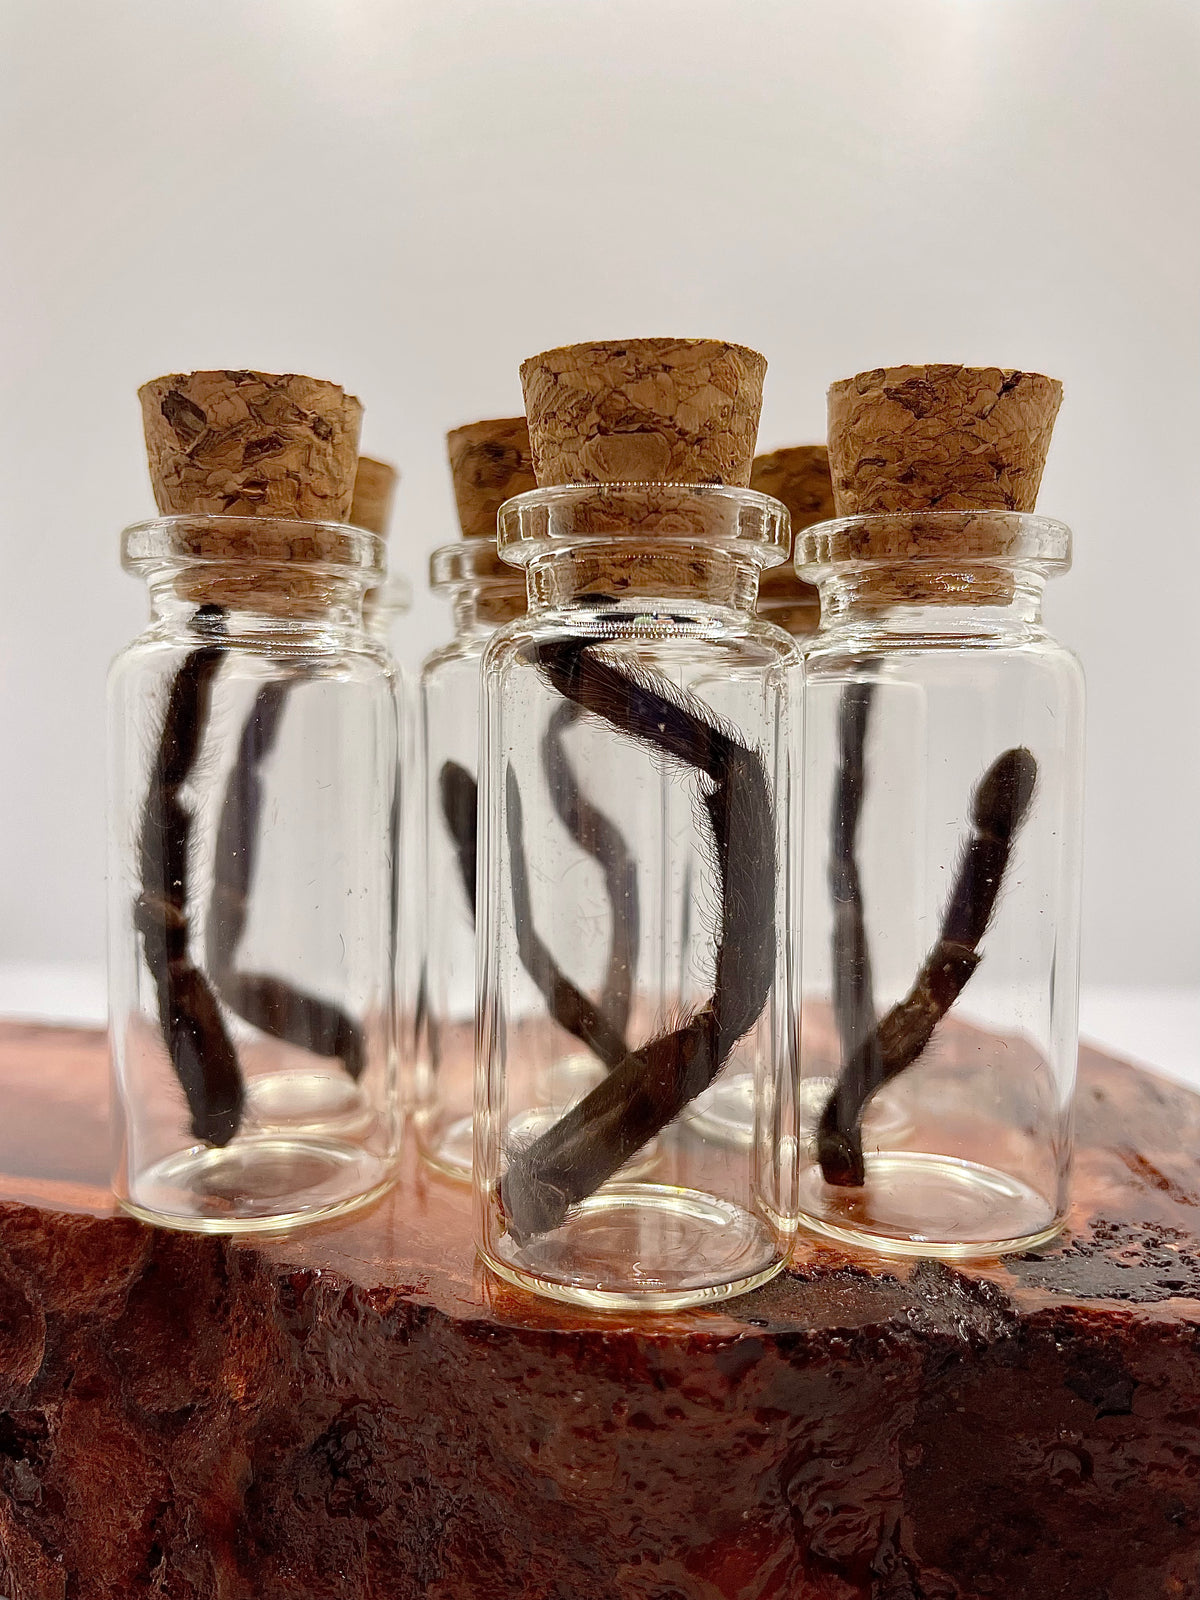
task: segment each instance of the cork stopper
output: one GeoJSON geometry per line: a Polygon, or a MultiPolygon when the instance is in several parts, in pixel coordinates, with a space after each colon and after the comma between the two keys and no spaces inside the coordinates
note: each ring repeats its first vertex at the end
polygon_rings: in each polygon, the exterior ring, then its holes
{"type": "Polygon", "coordinates": [[[248,371],[208,371],[171,375],[152,380],[139,389],[153,490],[161,514],[194,514],[253,515],[321,521],[345,521],[349,515],[357,464],[362,405],[335,384],[295,374],[274,375],[248,371]]]}
{"type": "Polygon", "coordinates": [[[354,483],[349,519],[352,524],[382,536],[386,536],[395,489],[399,478],[397,470],[387,463],[365,456],[359,456],[354,483]]]}
{"type": "Polygon", "coordinates": [[[659,338],[580,344],[546,351],[524,362],[520,368],[538,486],[574,483],[684,482],[748,486],[767,362],[755,351],[721,341],[659,338]]]}
{"type": "MultiPolygon", "coordinates": [[[[793,534],[835,515],[827,446],[815,444],[789,447],[754,457],[749,487],[781,501],[789,511],[793,534]]],[[[819,596],[816,587],[799,579],[791,562],[763,573],[760,581],[759,612],[792,634],[805,635],[814,632],[819,620],[819,596]]]]}
{"type": "Polygon", "coordinates": [[[879,603],[1005,604],[1014,592],[1010,562],[1023,540],[1009,513],[1033,513],[1062,389],[1060,382],[1037,373],[941,364],[875,369],[831,385],[828,396],[830,458],[835,502],[839,517],[888,517],[877,524],[861,523],[835,534],[826,553],[830,559],[888,562],[864,581],[879,603]]]}
{"type": "Polygon", "coordinates": [[[537,487],[532,464],[529,430],[524,416],[476,421],[447,433],[446,440],[462,536],[495,540],[498,508],[507,500],[537,487]]]}
{"type": "Polygon", "coordinates": [[[1007,369],[932,365],[875,369],[833,384],[828,391],[829,451],[838,516],[910,510],[984,510],[1033,512],[1062,391],[1062,384],[1044,375],[1007,369]]]}
{"type": "Polygon", "coordinates": [[[139,389],[153,490],[160,513],[183,519],[174,540],[179,555],[205,564],[179,573],[176,591],[191,602],[235,606],[248,604],[281,615],[309,613],[323,603],[329,579],[286,568],[362,560],[355,538],[329,528],[348,519],[358,463],[357,442],[363,407],[335,384],[296,374],[278,375],[231,370],[169,375],[151,381],[139,389]]]}

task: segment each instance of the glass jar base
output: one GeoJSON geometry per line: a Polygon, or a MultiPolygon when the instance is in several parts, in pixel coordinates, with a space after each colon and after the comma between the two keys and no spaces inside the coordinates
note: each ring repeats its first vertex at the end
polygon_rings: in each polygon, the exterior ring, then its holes
{"type": "Polygon", "coordinates": [[[358,1135],[370,1128],[373,1116],[369,1102],[358,1085],[343,1072],[326,1068],[300,1068],[262,1074],[249,1080],[246,1091],[248,1120],[256,1128],[299,1132],[310,1129],[358,1135]]]}
{"type": "Polygon", "coordinates": [[[807,1166],[800,1174],[800,1224],[821,1236],[886,1254],[964,1260],[1030,1249],[1054,1237],[1062,1224],[1042,1194],[1013,1176],[991,1167],[953,1157],[907,1150],[865,1155],[866,1182],[861,1189],[826,1185],[818,1165],[807,1166]]]}
{"type": "Polygon", "coordinates": [[[487,1265],[507,1282],[563,1302],[596,1310],[673,1310],[709,1303],[744,1293],[771,1279],[783,1266],[781,1250],[773,1231],[763,1220],[740,1207],[700,1191],[660,1185],[610,1183],[572,1210],[560,1228],[519,1245],[508,1235],[482,1254],[487,1265]]]}
{"type": "Polygon", "coordinates": [[[252,1135],[224,1148],[194,1147],[172,1155],[137,1175],[127,1196],[119,1197],[123,1210],[156,1225],[214,1234],[274,1231],[330,1218],[369,1202],[389,1187],[395,1174],[382,1159],[356,1145],[329,1139],[252,1135]]]}
{"type": "Polygon", "coordinates": [[[422,1158],[433,1170],[456,1181],[470,1182],[472,1175],[473,1145],[473,1117],[468,1114],[447,1123],[438,1118],[424,1118],[417,1112],[416,1121],[418,1144],[422,1158]]]}

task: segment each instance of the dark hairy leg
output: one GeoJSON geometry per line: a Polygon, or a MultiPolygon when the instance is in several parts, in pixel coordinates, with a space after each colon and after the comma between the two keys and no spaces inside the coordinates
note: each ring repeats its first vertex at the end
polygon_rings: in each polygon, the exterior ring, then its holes
{"type": "MultiPolygon", "coordinates": [[[[189,1107],[193,1135],[209,1144],[224,1147],[237,1133],[243,1111],[244,1089],[237,1055],[210,984],[191,959],[188,897],[192,816],[180,797],[198,756],[211,703],[212,686],[226,652],[224,644],[209,644],[190,652],[176,673],[170,689],[148,783],[141,824],[139,850],[141,889],[134,916],[154,985],[164,1041],[189,1107]]],[[[219,634],[223,615],[218,607],[200,607],[192,624],[198,633],[219,634]]]]}
{"type": "Polygon", "coordinates": [[[640,925],[637,869],[621,831],[585,794],[570,763],[563,741],[564,731],[580,717],[579,708],[566,701],[552,714],[541,744],[542,761],[549,792],[557,814],[570,836],[600,866],[611,911],[611,934],[607,975],[598,1008],[614,1033],[624,1038],[628,1028],[640,925]]]}
{"type": "Polygon", "coordinates": [[[626,1054],[602,1082],[527,1147],[513,1151],[498,1196],[518,1240],[550,1231],[561,1224],[569,1208],[590,1196],[716,1078],[737,1041],[754,1025],[768,1001],[774,976],[776,865],[773,805],[763,759],[713,720],[703,705],[652,672],[635,673],[595,658],[585,640],[537,647],[534,659],[550,683],[574,704],[700,775],[719,891],[715,981],[711,1000],[679,1027],[626,1054]]]}
{"type": "Polygon", "coordinates": [[[834,789],[828,881],[833,910],[832,953],[833,1004],[843,1063],[849,1061],[864,1040],[874,1039],[876,1017],[870,955],[857,853],[857,835],[865,788],[865,746],[875,685],[869,680],[846,685],[839,703],[839,763],[834,789]]]}
{"type": "Polygon", "coordinates": [[[261,836],[264,764],[276,745],[289,690],[297,680],[285,677],[261,686],[243,729],[222,804],[214,860],[214,882],[206,930],[206,963],[213,982],[224,1004],[263,1033],[321,1056],[340,1058],[350,1078],[357,1080],[365,1068],[365,1046],[361,1026],[334,1003],[309,994],[270,974],[238,971],[238,956],[248,917],[251,888],[261,836]]]}
{"type": "Polygon", "coordinates": [[[848,1059],[817,1127],[817,1156],[826,1182],[841,1186],[861,1186],[865,1180],[861,1127],[863,1114],[872,1095],[916,1061],[980,963],[978,947],[991,920],[1016,837],[1031,805],[1037,778],[1037,762],[1028,748],[1016,747],[1005,751],[988,769],[974,791],[971,808],[972,828],[960,861],[938,938],[907,996],[891,1009],[848,1059]]]}

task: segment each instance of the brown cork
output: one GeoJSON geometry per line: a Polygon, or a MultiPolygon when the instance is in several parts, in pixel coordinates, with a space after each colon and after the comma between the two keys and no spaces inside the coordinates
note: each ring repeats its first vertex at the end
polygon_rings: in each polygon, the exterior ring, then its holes
{"type": "Polygon", "coordinates": [[[876,369],[833,384],[828,391],[829,449],[836,509],[840,516],[906,510],[982,510],[1033,511],[1062,391],[1061,383],[1042,375],[1005,369],[930,365],[876,369]]]}
{"type": "Polygon", "coordinates": [[[346,521],[350,511],[357,465],[361,404],[335,384],[307,377],[231,370],[170,375],[149,382],[139,390],[154,494],[160,513],[182,519],[172,539],[179,556],[204,563],[179,574],[176,592],[190,601],[264,609],[278,615],[310,614],[324,602],[330,584],[327,575],[288,573],[287,567],[362,561],[353,534],[334,532],[327,524],[346,521]]]}
{"type": "Polygon", "coordinates": [[[944,364],[875,369],[831,385],[828,396],[830,461],[838,516],[875,516],[883,513],[960,512],[962,516],[902,519],[874,532],[868,527],[840,536],[845,549],[830,547],[830,558],[928,563],[921,566],[880,570],[869,580],[881,603],[926,602],[1003,604],[1013,595],[1012,573],[1001,566],[985,574],[971,567],[1011,558],[1016,539],[1012,526],[990,512],[1032,513],[1063,391],[1060,382],[1037,373],[944,364]],[[939,574],[938,563],[963,563],[960,572],[939,574]]]}
{"type": "MultiPolygon", "coordinates": [[[[815,444],[788,447],[753,458],[750,487],[781,501],[790,513],[793,538],[803,529],[835,516],[827,446],[815,444]]],[[[791,562],[763,573],[760,583],[759,613],[794,636],[814,633],[819,621],[819,597],[816,587],[799,579],[791,562]]]]}
{"type": "Polygon", "coordinates": [[[352,524],[382,536],[386,536],[394,494],[399,475],[396,469],[387,463],[361,455],[358,460],[349,519],[352,524]]]}
{"type": "Polygon", "coordinates": [[[210,371],[166,376],[147,383],[139,390],[154,494],[160,513],[252,515],[322,521],[345,521],[349,515],[357,466],[362,405],[335,384],[294,374],[280,376],[248,371],[210,371]]]}
{"type": "Polygon", "coordinates": [[[541,486],[571,483],[686,482],[748,486],[767,362],[757,352],[721,341],[661,338],[587,343],[546,351],[522,363],[521,372],[537,482],[541,486]]]}
{"type": "Polygon", "coordinates": [[[525,416],[477,421],[447,433],[446,440],[461,530],[465,537],[495,539],[498,508],[507,500],[537,487],[532,464],[529,431],[525,416]]]}

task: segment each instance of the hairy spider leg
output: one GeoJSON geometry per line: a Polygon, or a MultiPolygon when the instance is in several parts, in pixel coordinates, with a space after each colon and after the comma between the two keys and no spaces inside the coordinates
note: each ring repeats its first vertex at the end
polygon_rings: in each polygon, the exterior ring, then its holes
{"type": "Polygon", "coordinates": [[[612,915],[608,969],[598,1008],[614,1032],[624,1038],[628,1029],[640,925],[639,894],[636,864],[618,827],[585,795],[568,758],[563,740],[564,731],[581,715],[572,702],[565,702],[553,712],[541,742],[543,768],[555,812],[572,839],[597,862],[601,870],[612,915]]]}
{"type": "Polygon", "coordinates": [[[769,999],[774,976],[776,863],[773,805],[763,758],[707,717],[701,704],[649,670],[636,675],[593,658],[588,641],[566,641],[534,648],[536,664],[559,692],[615,728],[704,775],[713,786],[702,800],[711,826],[719,899],[714,990],[710,1001],[679,1027],[630,1052],[603,1081],[525,1149],[514,1151],[498,1193],[512,1232],[518,1240],[553,1230],[562,1223],[569,1208],[591,1195],[715,1079],[737,1040],[755,1024],[769,999]]]}
{"type": "Polygon", "coordinates": [[[1028,749],[1017,746],[1002,753],[984,775],[972,794],[971,828],[943,918],[938,940],[922,966],[908,995],[891,1009],[849,1058],[823,1112],[816,1138],[818,1160],[826,1183],[857,1188],[865,1182],[861,1119],[872,1094],[918,1060],[937,1026],[951,1008],[982,959],[978,949],[991,920],[1016,837],[1031,806],[1037,779],[1037,761],[1028,749]]]}
{"type": "Polygon", "coordinates": [[[840,697],[838,726],[839,760],[833,799],[828,881],[833,910],[832,949],[833,1003],[843,1066],[865,1040],[874,1040],[876,1021],[871,961],[857,851],[857,836],[865,788],[865,745],[875,687],[871,680],[846,685],[840,697]]]}
{"type": "Polygon", "coordinates": [[[271,974],[238,970],[236,963],[249,912],[249,898],[261,836],[261,817],[264,794],[262,767],[277,743],[287,696],[296,679],[288,676],[261,686],[243,728],[222,805],[216,844],[213,888],[206,933],[206,960],[213,983],[225,1004],[262,1033],[326,1058],[340,1058],[348,1075],[357,1082],[366,1067],[366,1050],[361,1026],[336,1004],[310,994],[271,974]]]}
{"type": "MultiPolygon", "coordinates": [[[[135,906],[135,923],[141,935],[146,962],[155,984],[160,1022],[171,1063],[188,1102],[193,1135],[211,1145],[224,1147],[237,1133],[243,1112],[244,1088],[237,1055],[210,984],[191,959],[188,895],[192,817],[179,795],[197,760],[210,710],[212,687],[227,649],[222,645],[206,645],[188,653],[172,681],[146,794],[140,836],[141,892],[135,906]]],[[[198,609],[192,625],[200,632],[219,632],[224,612],[207,606],[198,609]]]]}

